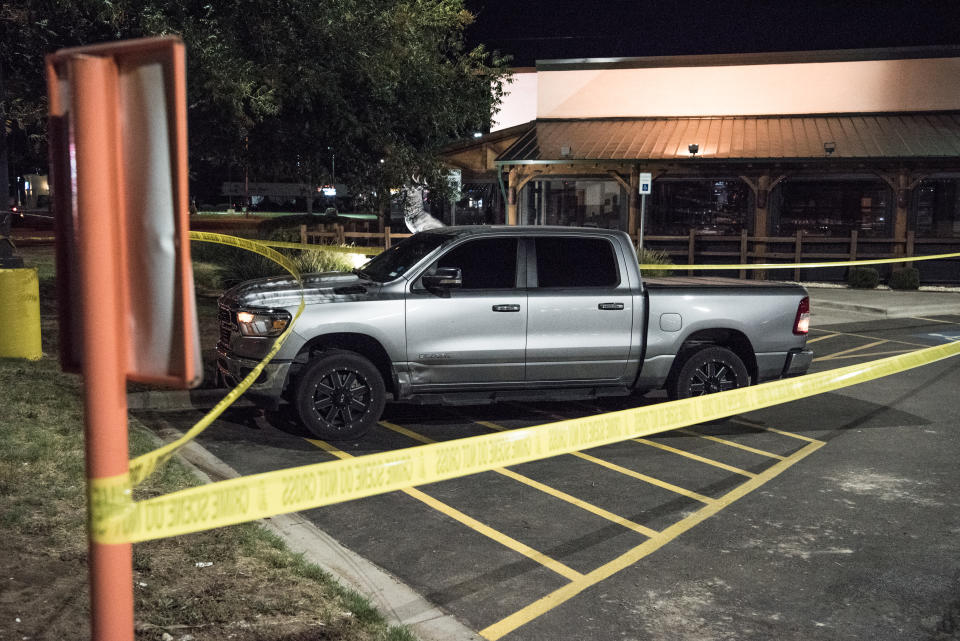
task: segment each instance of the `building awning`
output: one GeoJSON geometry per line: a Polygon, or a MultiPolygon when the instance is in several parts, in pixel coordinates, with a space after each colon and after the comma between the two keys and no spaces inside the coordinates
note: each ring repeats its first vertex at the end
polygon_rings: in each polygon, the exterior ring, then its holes
{"type": "Polygon", "coordinates": [[[831,158],[852,159],[881,158],[960,158],[960,112],[926,112],[921,113],[853,114],[791,116],[751,116],[537,120],[531,123],[531,128],[497,158],[497,165],[593,161],[675,160],[690,157],[689,145],[698,144],[697,160],[802,160],[831,158]],[[824,145],[834,150],[828,155],[824,145]]]}

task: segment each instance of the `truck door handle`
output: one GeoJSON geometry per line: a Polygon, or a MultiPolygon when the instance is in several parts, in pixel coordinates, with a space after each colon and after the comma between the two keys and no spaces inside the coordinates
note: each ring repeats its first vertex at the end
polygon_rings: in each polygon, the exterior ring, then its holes
{"type": "Polygon", "coordinates": [[[502,304],[500,305],[493,305],[491,309],[495,312],[520,312],[520,304],[502,304]]]}
{"type": "Polygon", "coordinates": [[[603,310],[624,310],[624,303],[601,303],[598,305],[598,309],[603,310]]]}

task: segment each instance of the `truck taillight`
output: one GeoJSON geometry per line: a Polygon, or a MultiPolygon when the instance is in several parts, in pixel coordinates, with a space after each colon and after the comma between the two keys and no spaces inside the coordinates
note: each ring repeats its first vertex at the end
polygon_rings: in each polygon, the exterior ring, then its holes
{"type": "Polygon", "coordinates": [[[807,334],[809,330],[810,314],[810,304],[809,297],[803,297],[799,303],[793,329],[793,333],[797,335],[803,335],[807,334]]]}

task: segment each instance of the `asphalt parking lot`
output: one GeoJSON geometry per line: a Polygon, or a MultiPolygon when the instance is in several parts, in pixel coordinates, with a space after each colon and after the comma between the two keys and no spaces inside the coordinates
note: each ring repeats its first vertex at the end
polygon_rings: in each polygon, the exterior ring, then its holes
{"type": "MultiPolygon", "coordinates": [[[[960,614],[960,469],[959,465],[960,361],[952,359],[874,382],[716,422],[528,464],[309,511],[304,515],[342,544],[391,573],[488,639],[954,639],[960,614]]],[[[233,409],[197,440],[242,475],[527,426],[664,400],[655,393],[648,397],[592,403],[518,404],[453,408],[390,405],[378,430],[361,442],[331,444],[312,439],[277,415],[261,416],[251,409],[233,409]]],[[[817,326],[811,333],[815,372],[960,339],[960,315],[817,326]]],[[[200,417],[199,411],[140,412],[145,423],[185,428],[200,417]]]]}

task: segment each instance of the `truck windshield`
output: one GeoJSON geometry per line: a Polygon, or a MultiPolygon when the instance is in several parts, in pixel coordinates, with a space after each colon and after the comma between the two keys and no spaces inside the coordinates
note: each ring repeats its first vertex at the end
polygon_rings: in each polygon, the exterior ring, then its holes
{"type": "Polygon", "coordinates": [[[424,257],[438,247],[447,237],[439,234],[421,233],[402,241],[381,253],[355,271],[360,275],[376,282],[388,282],[400,277],[424,257]]]}

